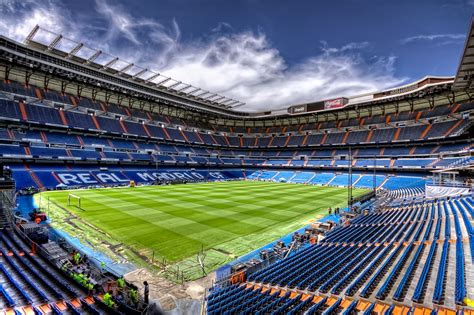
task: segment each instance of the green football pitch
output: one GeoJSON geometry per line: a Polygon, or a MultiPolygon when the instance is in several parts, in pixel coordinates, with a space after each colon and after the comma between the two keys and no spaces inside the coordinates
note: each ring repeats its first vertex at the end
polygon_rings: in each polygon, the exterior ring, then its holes
{"type": "MultiPolygon", "coordinates": [[[[201,183],[162,186],[146,186],[131,188],[111,188],[66,191],[54,191],[42,193],[41,199],[43,208],[47,199],[53,204],[77,218],[75,225],[83,233],[87,226],[91,227],[87,233],[94,233],[95,228],[103,232],[104,237],[125,245],[133,251],[143,257],[163,259],[172,264],[186,263],[190,265],[195,264],[197,254],[203,247],[206,252],[207,269],[211,270],[293,231],[326,214],[328,207],[345,206],[347,202],[347,189],[296,184],[244,181],[201,183]],[[82,210],[74,206],[75,202],[68,206],[68,194],[73,194],[80,197],[82,210]]],[[[55,217],[54,207],[50,211],[55,226],[61,228],[71,222],[55,217]]],[[[361,195],[367,191],[354,189],[354,196],[361,195]]],[[[74,233],[75,227],[67,231],[74,233]]]]}

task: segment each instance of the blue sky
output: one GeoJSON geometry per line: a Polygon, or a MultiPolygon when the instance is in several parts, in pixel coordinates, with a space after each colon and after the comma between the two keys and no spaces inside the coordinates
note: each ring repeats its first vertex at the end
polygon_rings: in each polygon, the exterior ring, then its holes
{"type": "Polygon", "coordinates": [[[456,72],[474,5],[474,0],[437,0],[397,1],[363,0],[320,1],[236,0],[232,1],[212,0],[195,1],[187,0],[140,1],[134,0],[92,0],[70,1],[48,0],[0,0],[0,33],[22,41],[35,24],[108,52],[129,61],[148,67],[182,81],[244,101],[244,110],[265,110],[286,107],[293,104],[340,96],[349,96],[407,83],[427,75],[451,76],[456,72]]]}

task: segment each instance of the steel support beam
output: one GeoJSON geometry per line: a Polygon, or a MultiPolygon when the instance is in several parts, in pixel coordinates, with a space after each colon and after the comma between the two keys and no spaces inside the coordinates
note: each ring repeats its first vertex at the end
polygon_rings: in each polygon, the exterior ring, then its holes
{"type": "Polygon", "coordinates": [[[103,65],[102,69],[105,69],[109,68],[118,61],[119,61],[119,58],[117,57],[113,59],[108,62],[104,65],[103,65]]]}
{"type": "Polygon", "coordinates": [[[99,50],[97,51],[88,59],[87,59],[86,63],[89,64],[91,63],[99,57],[102,53],[102,52],[103,51],[99,50]]]}
{"type": "Polygon", "coordinates": [[[59,35],[57,35],[53,41],[48,45],[48,50],[51,50],[55,48],[59,43],[63,37],[60,33],[59,35]]]}

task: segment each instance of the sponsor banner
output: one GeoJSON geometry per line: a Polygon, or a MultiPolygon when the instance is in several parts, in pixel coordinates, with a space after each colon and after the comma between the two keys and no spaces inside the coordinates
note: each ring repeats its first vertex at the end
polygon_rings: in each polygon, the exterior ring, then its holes
{"type": "Polygon", "coordinates": [[[54,176],[62,185],[71,186],[83,186],[107,184],[121,184],[128,183],[131,179],[136,182],[151,183],[157,180],[160,181],[177,181],[212,180],[221,180],[229,178],[219,171],[165,171],[135,170],[133,171],[126,171],[122,172],[114,171],[107,172],[103,171],[86,171],[54,172],[54,175],[50,172],[51,176],[54,176]]]}
{"type": "Polygon", "coordinates": [[[428,198],[436,198],[453,197],[463,195],[471,195],[470,188],[464,187],[452,187],[444,186],[426,185],[425,188],[425,197],[428,198]]]}
{"type": "Polygon", "coordinates": [[[303,105],[299,105],[293,106],[288,108],[288,110],[290,114],[294,114],[303,113],[307,111],[307,107],[306,104],[301,104],[303,105]]]}
{"type": "Polygon", "coordinates": [[[334,109],[343,107],[347,104],[348,100],[347,98],[338,98],[336,99],[324,101],[324,108],[327,109],[334,109]]]}

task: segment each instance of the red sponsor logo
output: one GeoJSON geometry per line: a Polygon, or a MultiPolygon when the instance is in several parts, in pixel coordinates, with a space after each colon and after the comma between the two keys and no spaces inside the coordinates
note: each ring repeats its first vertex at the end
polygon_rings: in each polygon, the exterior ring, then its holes
{"type": "Polygon", "coordinates": [[[325,109],[331,109],[343,107],[345,105],[344,103],[344,99],[342,98],[337,98],[339,99],[329,100],[324,102],[324,105],[325,109]]]}

